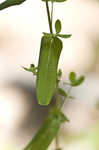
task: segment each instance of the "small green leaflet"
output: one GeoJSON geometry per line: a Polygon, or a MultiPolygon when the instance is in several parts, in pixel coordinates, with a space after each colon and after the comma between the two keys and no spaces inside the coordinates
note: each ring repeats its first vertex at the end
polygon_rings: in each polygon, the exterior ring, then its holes
{"type": "Polygon", "coordinates": [[[55,34],[51,33],[47,33],[43,32],[44,35],[48,37],[55,37],[66,38],[64,39],[69,38],[73,35],[69,34],[56,34],[58,33],[55,34]]]}
{"type": "Polygon", "coordinates": [[[45,120],[45,121],[35,136],[29,144],[24,150],[47,150],[48,147],[51,143],[57,134],[58,130],[59,131],[61,124],[68,120],[64,114],[58,109],[57,108],[53,108],[52,111],[49,116],[47,120],[45,120]]]}
{"type": "Polygon", "coordinates": [[[31,72],[35,75],[37,75],[37,66],[36,68],[34,64],[31,64],[29,68],[23,67],[22,68],[26,71],[31,72]]]}
{"type": "Polygon", "coordinates": [[[58,37],[65,38],[69,38],[73,35],[69,34],[57,34],[58,37]]]}
{"type": "Polygon", "coordinates": [[[25,1],[26,0],[7,0],[3,2],[0,4],[0,10],[2,10],[11,6],[18,5],[19,5],[25,1]]]}
{"type": "Polygon", "coordinates": [[[38,68],[36,84],[36,88],[38,103],[41,105],[48,105],[50,102],[52,98],[54,92],[56,81],[57,75],[57,71],[58,63],[62,48],[62,42],[59,38],[55,37],[53,37],[43,36],[41,41],[41,45],[39,59],[38,68]]]}
{"type": "Polygon", "coordinates": [[[58,18],[58,20],[56,20],[55,25],[56,34],[59,34],[57,33],[61,32],[61,22],[58,18]]]}
{"type": "Polygon", "coordinates": [[[83,83],[83,82],[85,78],[84,76],[81,76],[77,78],[77,76],[75,72],[71,72],[69,75],[69,79],[70,81],[72,86],[78,86],[83,83]]]}
{"type": "Polygon", "coordinates": [[[46,2],[47,1],[58,2],[64,2],[68,0],[41,0],[46,2]]]}

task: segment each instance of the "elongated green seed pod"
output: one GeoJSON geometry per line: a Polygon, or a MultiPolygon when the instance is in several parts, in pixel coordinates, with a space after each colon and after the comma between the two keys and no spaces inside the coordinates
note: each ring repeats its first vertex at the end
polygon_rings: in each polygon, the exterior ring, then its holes
{"type": "Polygon", "coordinates": [[[35,136],[29,144],[24,150],[47,150],[48,146],[50,145],[52,141],[55,137],[57,135],[57,131],[58,132],[60,127],[63,122],[68,121],[66,117],[64,115],[60,110],[55,110],[57,111],[53,111],[55,112],[51,114],[50,115],[48,118],[44,123],[35,136]]]}
{"type": "Polygon", "coordinates": [[[53,37],[43,36],[41,42],[40,54],[39,58],[38,69],[36,85],[36,89],[38,102],[40,105],[48,105],[50,102],[53,95],[56,82],[57,72],[58,63],[60,55],[62,48],[62,42],[59,38],[55,37],[53,37]]]}
{"type": "Polygon", "coordinates": [[[19,5],[25,1],[26,0],[7,0],[1,3],[0,4],[0,10],[2,10],[11,6],[18,5],[19,5]]]}

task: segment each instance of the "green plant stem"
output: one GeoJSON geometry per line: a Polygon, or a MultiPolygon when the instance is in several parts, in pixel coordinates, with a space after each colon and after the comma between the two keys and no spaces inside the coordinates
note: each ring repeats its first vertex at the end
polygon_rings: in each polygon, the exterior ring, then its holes
{"type": "MultiPolygon", "coordinates": [[[[51,16],[50,18],[50,13],[48,3],[48,1],[46,1],[46,8],[47,12],[48,20],[49,25],[50,33],[53,33],[52,25],[53,19],[53,1],[52,4],[51,16]]],[[[57,106],[58,108],[59,102],[58,98],[59,100],[58,96],[59,98],[58,89],[58,85],[59,87],[58,83],[58,79],[56,82],[56,108],[57,106]]],[[[55,140],[56,144],[56,149],[60,148],[59,147],[59,138],[57,133],[55,140]]]]}
{"type": "Polygon", "coordinates": [[[49,8],[48,1],[46,1],[46,8],[47,12],[48,20],[49,25],[50,33],[53,33],[52,26],[52,22],[50,17],[50,13],[49,8]]]}
{"type": "Polygon", "coordinates": [[[53,24],[53,4],[54,2],[52,0],[52,4],[51,15],[51,27],[53,24]]]}

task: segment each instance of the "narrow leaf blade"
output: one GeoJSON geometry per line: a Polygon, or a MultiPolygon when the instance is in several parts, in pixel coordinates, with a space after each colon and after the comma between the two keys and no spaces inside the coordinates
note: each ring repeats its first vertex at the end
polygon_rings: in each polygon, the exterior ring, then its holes
{"type": "Polygon", "coordinates": [[[61,22],[58,18],[58,20],[56,20],[55,25],[56,34],[58,34],[61,30],[61,22]]]}
{"type": "Polygon", "coordinates": [[[69,34],[57,34],[58,37],[65,38],[69,38],[73,35],[69,34]]]}
{"type": "Polygon", "coordinates": [[[84,76],[80,76],[77,80],[76,78],[76,82],[71,85],[73,86],[78,86],[82,84],[84,82],[85,78],[84,76]]]}
{"type": "Polygon", "coordinates": [[[11,6],[18,5],[19,5],[25,1],[26,0],[7,0],[1,3],[0,4],[0,10],[2,10],[11,6]]]}

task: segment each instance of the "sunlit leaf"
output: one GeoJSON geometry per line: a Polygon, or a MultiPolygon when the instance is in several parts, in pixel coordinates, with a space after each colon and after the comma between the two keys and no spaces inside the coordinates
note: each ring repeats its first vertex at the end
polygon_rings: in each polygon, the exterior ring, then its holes
{"type": "Polygon", "coordinates": [[[23,67],[22,67],[25,71],[32,72],[35,76],[37,73],[37,66],[36,68],[34,64],[31,64],[29,68],[23,67]]]}
{"type": "Polygon", "coordinates": [[[70,72],[69,77],[70,82],[73,84],[76,82],[76,73],[74,72],[70,72]]]}
{"type": "Polygon", "coordinates": [[[72,86],[78,86],[82,84],[84,82],[85,78],[84,76],[80,76],[76,81],[73,85],[72,83],[72,86]]]}
{"type": "Polygon", "coordinates": [[[56,35],[62,38],[69,38],[73,35],[69,34],[58,34],[56,35]]]}
{"type": "Polygon", "coordinates": [[[61,78],[62,74],[62,70],[60,68],[57,73],[58,78],[61,78]]]}

